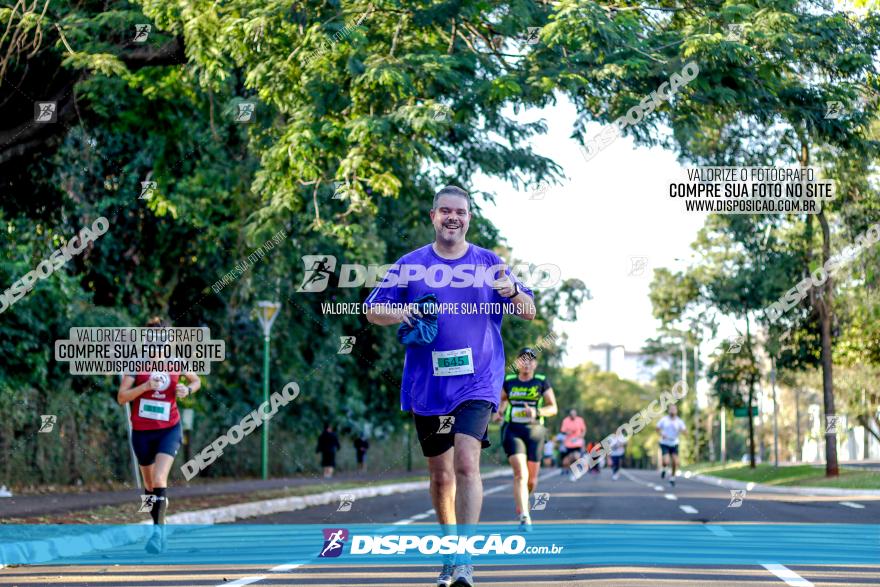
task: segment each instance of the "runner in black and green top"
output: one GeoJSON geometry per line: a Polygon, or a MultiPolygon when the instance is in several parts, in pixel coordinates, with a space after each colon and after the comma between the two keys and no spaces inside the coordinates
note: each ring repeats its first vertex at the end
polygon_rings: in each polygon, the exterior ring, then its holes
{"type": "Polygon", "coordinates": [[[518,375],[508,374],[504,381],[499,409],[494,420],[504,422],[501,433],[503,447],[514,472],[513,486],[517,514],[520,520],[520,530],[529,531],[531,527],[529,508],[529,496],[536,487],[545,434],[544,417],[556,416],[557,410],[555,397],[549,381],[543,374],[536,374],[537,361],[535,353],[531,348],[525,348],[520,351],[517,361],[518,375]]]}

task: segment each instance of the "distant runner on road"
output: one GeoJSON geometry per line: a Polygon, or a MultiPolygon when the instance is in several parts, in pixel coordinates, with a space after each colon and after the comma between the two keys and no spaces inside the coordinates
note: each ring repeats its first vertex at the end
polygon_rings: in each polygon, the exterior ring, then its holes
{"type": "Polygon", "coordinates": [[[620,467],[625,454],[627,440],[626,436],[617,431],[611,438],[610,449],[610,455],[612,463],[612,480],[614,481],[618,480],[620,467]]]}
{"type": "Polygon", "coordinates": [[[571,408],[568,415],[563,421],[561,425],[561,431],[565,436],[561,453],[563,468],[562,473],[565,474],[569,470],[569,477],[571,481],[576,481],[576,479],[569,469],[572,463],[581,456],[585,443],[584,439],[587,428],[585,422],[582,417],[578,416],[576,408],[571,408]]]}
{"type": "Polygon", "coordinates": [[[501,401],[495,417],[496,421],[503,421],[501,432],[502,445],[513,470],[513,485],[515,505],[521,531],[530,531],[532,525],[529,509],[529,497],[536,488],[545,438],[544,417],[556,416],[557,410],[556,400],[551,386],[545,375],[536,373],[537,361],[535,352],[530,348],[523,348],[520,352],[517,361],[519,373],[506,375],[501,394],[501,401]]]}
{"type": "MultiPolygon", "coordinates": [[[[405,255],[390,269],[384,280],[366,299],[368,321],[378,325],[397,325],[404,323],[418,333],[434,331],[419,328],[422,313],[402,304],[412,304],[434,293],[438,304],[470,305],[484,303],[499,311],[472,313],[438,312],[433,340],[419,340],[407,344],[401,390],[401,410],[413,412],[418,438],[428,463],[431,497],[438,520],[446,533],[465,533],[479,521],[483,495],[479,464],[481,448],[489,447],[487,431],[491,415],[496,410],[504,377],[505,359],[500,330],[504,313],[512,313],[530,321],[536,315],[532,293],[515,278],[495,253],[467,242],[465,238],[471,218],[471,202],[468,192],[454,186],[446,186],[435,195],[430,215],[436,235],[434,242],[405,255]]],[[[442,586],[470,587],[474,584],[472,560],[464,554],[455,560],[446,559],[436,584],[442,586]]]]}
{"type": "Polygon", "coordinates": [[[661,418],[656,427],[661,436],[660,441],[660,446],[662,453],[662,463],[661,478],[666,478],[671,455],[672,468],[669,482],[671,486],[675,486],[675,480],[676,472],[679,466],[679,435],[686,432],[686,427],[682,419],[677,417],[677,407],[674,403],[668,406],[668,415],[661,418]]]}

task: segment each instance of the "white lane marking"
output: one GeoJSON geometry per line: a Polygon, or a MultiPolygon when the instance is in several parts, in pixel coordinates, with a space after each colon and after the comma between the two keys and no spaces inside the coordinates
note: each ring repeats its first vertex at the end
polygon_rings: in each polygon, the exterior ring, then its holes
{"type": "Polygon", "coordinates": [[[484,497],[486,495],[493,494],[499,492],[503,490],[509,489],[509,486],[505,485],[498,485],[500,486],[496,487],[486,490],[483,493],[484,497]]]}
{"type": "MultiPolygon", "coordinates": [[[[436,513],[433,508],[423,512],[419,513],[407,518],[393,523],[392,525],[398,526],[403,525],[407,525],[420,520],[428,518],[436,513]]],[[[510,488],[509,484],[504,483],[500,485],[484,491],[483,494],[484,496],[496,493],[510,488]]],[[[539,475],[538,480],[540,481],[556,475],[555,471],[549,471],[539,475]]]]}
{"type": "Polygon", "coordinates": [[[268,570],[271,572],[284,572],[295,569],[301,567],[305,563],[291,563],[279,565],[268,570]]]}
{"type": "Polygon", "coordinates": [[[840,502],[839,501],[840,505],[856,509],[863,509],[866,507],[863,505],[858,503],[847,501],[843,501],[845,502],[840,502]]]}
{"type": "Polygon", "coordinates": [[[719,537],[724,537],[726,538],[733,537],[733,534],[724,528],[720,526],[714,525],[705,525],[704,527],[710,532],[719,537]]]}
{"type": "Polygon", "coordinates": [[[253,577],[247,577],[235,580],[236,581],[221,584],[216,587],[238,587],[251,584],[259,581],[265,578],[265,576],[257,576],[253,577]]]}
{"type": "Polygon", "coordinates": [[[663,487],[658,485],[654,485],[653,487],[655,491],[664,491],[663,487]]]}
{"type": "MultiPolygon", "coordinates": [[[[407,525],[419,520],[427,518],[435,514],[435,510],[433,508],[424,512],[416,514],[406,519],[395,522],[392,525],[407,525]]],[[[509,485],[505,483],[484,491],[483,494],[485,496],[509,489],[509,485]]],[[[555,471],[548,471],[538,476],[539,481],[556,476],[555,471]]]]}
{"type": "Polygon", "coordinates": [[[798,587],[814,587],[813,583],[803,578],[793,571],[783,565],[774,563],[762,564],[762,566],[783,581],[788,585],[798,587]]]}
{"type": "Polygon", "coordinates": [[[659,487],[651,482],[647,482],[637,478],[626,470],[621,468],[621,473],[628,479],[633,482],[643,486],[650,487],[659,487]]]}
{"type": "Polygon", "coordinates": [[[421,520],[429,517],[435,513],[435,511],[433,508],[423,512],[414,515],[409,518],[398,521],[393,523],[392,525],[407,525],[412,523],[415,521],[421,520]]]}
{"type": "Polygon", "coordinates": [[[682,511],[689,514],[694,514],[699,513],[697,509],[689,505],[683,505],[679,506],[682,511]]]}
{"type": "Polygon", "coordinates": [[[676,500],[678,499],[675,495],[667,493],[663,496],[668,500],[676,500]]]}

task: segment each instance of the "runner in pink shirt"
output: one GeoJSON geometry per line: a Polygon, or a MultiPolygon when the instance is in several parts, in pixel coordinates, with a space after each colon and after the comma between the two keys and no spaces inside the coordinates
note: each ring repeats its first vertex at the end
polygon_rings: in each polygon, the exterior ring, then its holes
{"type": "MultiPolygon", "coordinates": [[[[577,415],[577,410],[573,408],[569,411],[569,415],[563,420],[561,427],[561,432],[566,435],[561,449],[562,453],[563,475],[568,470],[573,461],[577,460],[581,456],[584,446],[584,439],[587,428],[584,419],[577,415]]],[[[570,481],[576,481],[575,477],[570,474],[570,481]]]]}

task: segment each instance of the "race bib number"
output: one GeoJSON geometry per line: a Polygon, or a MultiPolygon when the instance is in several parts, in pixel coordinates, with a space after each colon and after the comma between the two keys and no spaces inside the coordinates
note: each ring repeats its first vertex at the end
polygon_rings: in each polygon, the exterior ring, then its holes
{"type": "Polygon", "coordinates": [[[517,423],[530,423],[531,419],[528,414],[525,406],[513,406],[511,410],[511,421],[517,423]]]}
{"type": "Polygon", "coordinates": [[[171,402],[155,401],[142,398],[139,407],[138,414],[141,418],[165,421],[170,421],[171,406],[171,402]]]}
{"type": "Polygon", "coordinates": [[[469,374],[474,374],[472,352],[470,348],[462,349],[446,351],[432,351],[433,374],[436,376],[449,376],[469,374]]]}

